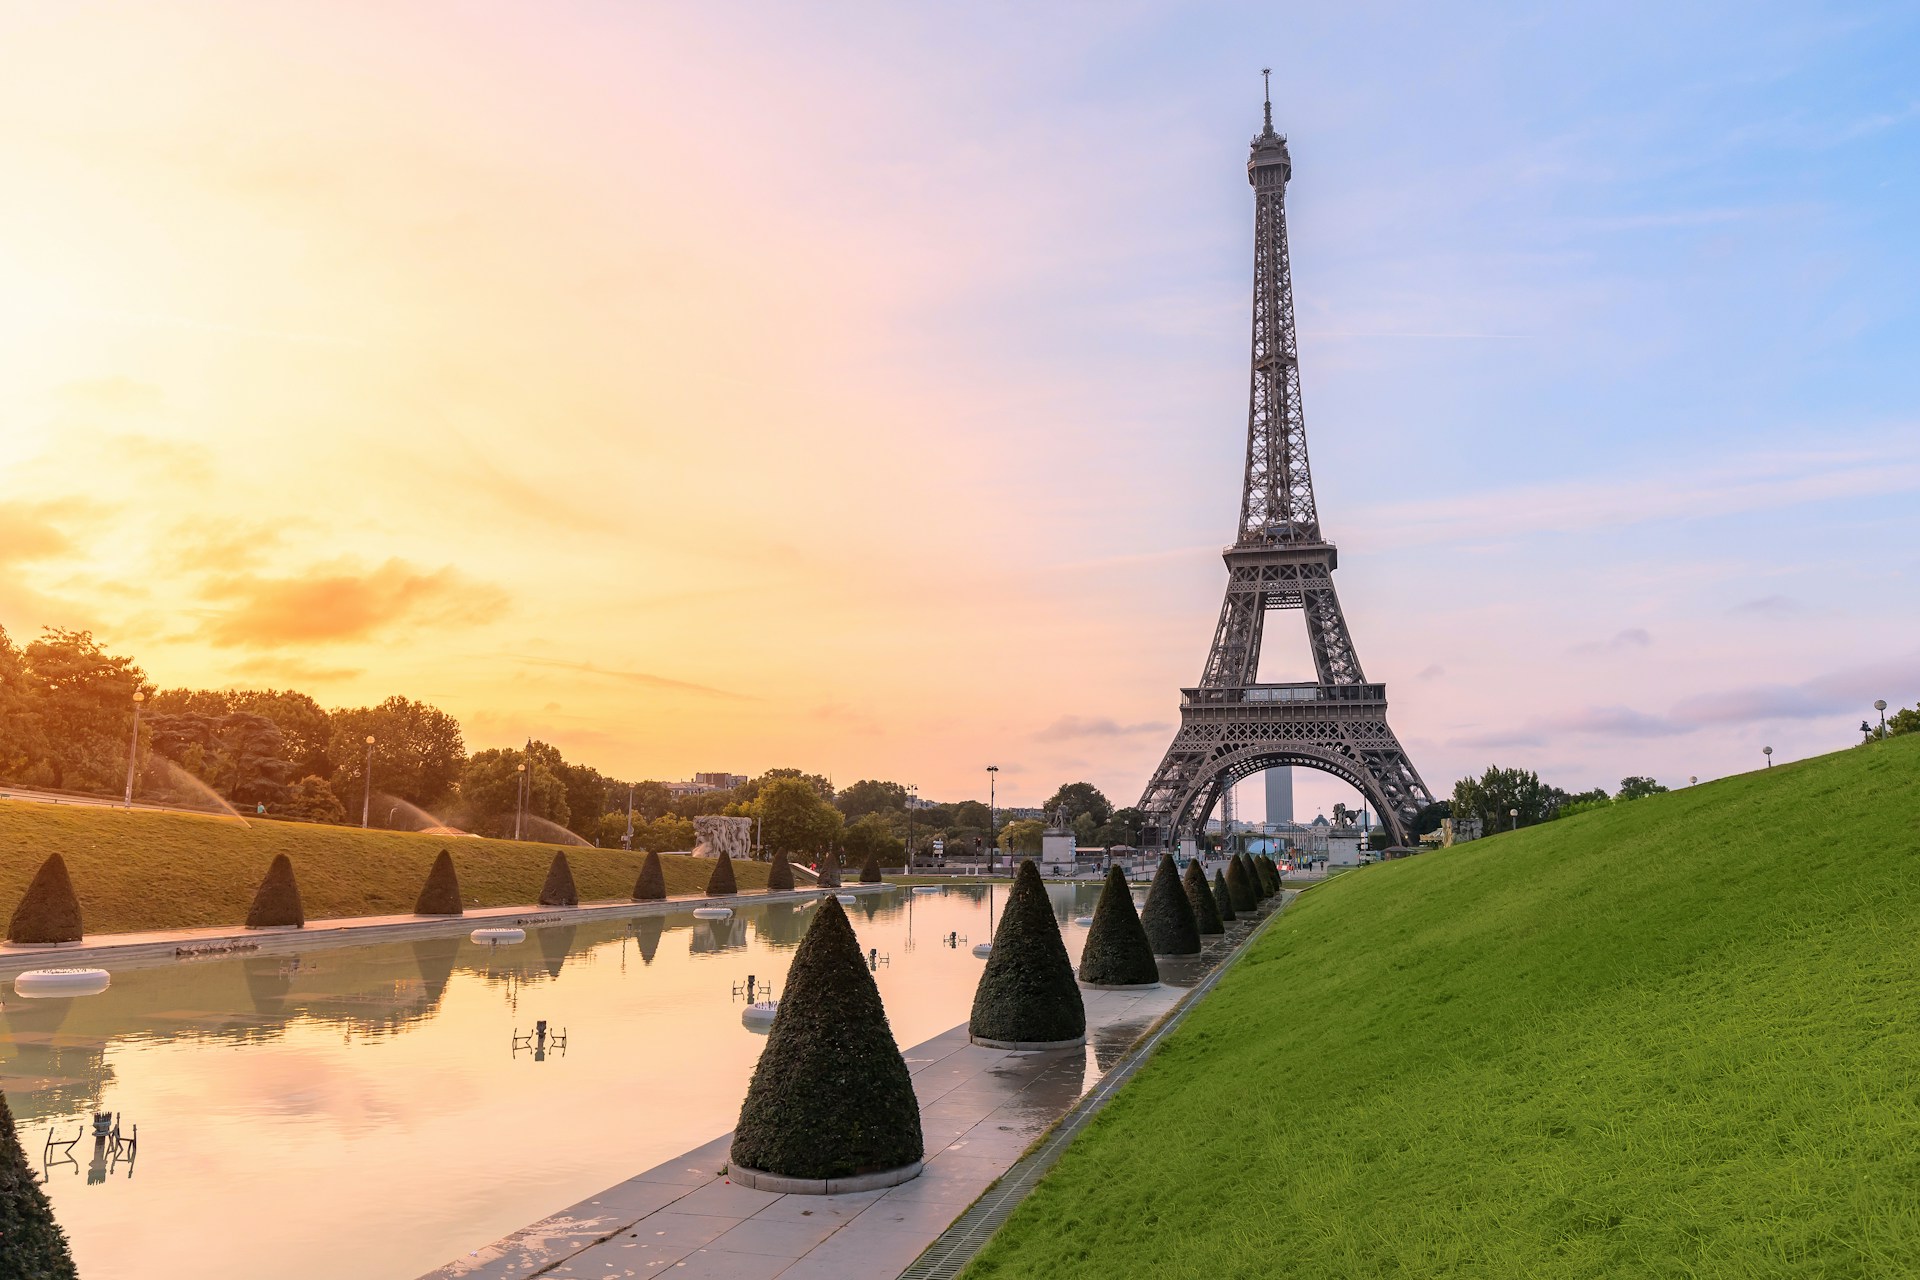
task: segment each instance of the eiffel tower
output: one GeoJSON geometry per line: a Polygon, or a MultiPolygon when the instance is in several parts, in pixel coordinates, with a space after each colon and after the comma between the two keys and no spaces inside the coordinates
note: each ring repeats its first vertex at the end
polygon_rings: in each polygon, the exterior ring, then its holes
{"type": "Polygon", "coordinates": [[[1385,685],[1366,681],[1332,581],[1337,549],[1321,533],[1309,468],[1298,365],[1284,199],[1292,168],[1286,138],[1274,131],[1269,91],[1262,130],[1252,141],[1247,173],[1256,199],[1250,413],[1238,538],[1223,551],[1229,578],[1216,633],[1198,686],[1181,690],[1181,725],[1139,804],[1154,827],[1149,843],[1198,834],[1226,787],[1273,766],[1296,766],[1326,771],[1353,785],[1372,803],[1398,844],[1410,844],[1415,816],[1432,797],[1387,722],[1385,685]],[[1318,679],[1307,683],[1259,683],[1257,679],[1265,616],[1272,609],[1302,609],[1318,679]]]}

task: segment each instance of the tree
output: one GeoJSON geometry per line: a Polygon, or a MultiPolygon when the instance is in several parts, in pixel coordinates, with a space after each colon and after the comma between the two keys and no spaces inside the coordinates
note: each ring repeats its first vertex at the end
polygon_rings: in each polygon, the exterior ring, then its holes
{"type": "Polygon", "coordinates": [[[890,822],[881,813],[869,812],[845,830],[844,843],[848,864],[872,860],[879,866],[904,866],[906,858],[905,843],[893,832],[890,822]]]}
{"type": "Polygon", "coordinates": [[[304,909],[290,858],[283,853],[275,856],[257,889],[246,919],[246,928],[304,927],[304,909]]]}
{"type": "Polygon", "coordinates": [[[1148,819],[1144,811],[1136,807],[1128,806],[1113,811],[1100,838],[1102,845],[1124,844],[1135,847],[1140,845],[1148,819]]]}
{"type": "Polygon", "coordinates": [[[64,1232],[55,1218],[48,1200],[20,1144],[13,1115],[0,1094],[0,1276],[37,1280],[78,1280],[64,1232]]]}
{"type": "Polygon", "coordinates": [[[831,782],[823,775],[807,773],[797,768],[777,768],[768,770],[758,777],[736,789],[733,797],[743,803],[750,803],[758,798],[765,789],[774,783],[783,780],[797,780],[805,783],[817,798],[828,803],[833,801],[835,792],[831,782]]]}
{"type": "Polygon", "coordinates": [[[1042,807],[1050,816],[1064,809],[1066,819],[1070,824],[1083,814],[1091,814],[1095,828],[1107,822],[1113,813],[1113,807],[1106,797],[1091,783],[1077,782],[1062,785],[1042,807]]]}
{"type": "Polygon", "coordinates": [[[1668,788],[1650,777],[1638,776],[1632,776],[1622,779],[1616,798],[1623,801],[1632,800],[1667,792],[1668,788]]]}
{"type": "Polygon", "coordinates": [[[796,1178],[830,1179],[913,1166],[925,1155],[919,1105],[908,1069],[893,1035],[875,982],[840,903],[830,896],[822,900],[788,970],[784,993],[743,1103],[729,1156],[736,1167],[796,1178]]]}
{"type": "Polygon", "coordinates": [[[282,805],[282,813],[287,817],[303,821],[326,823],[340,823],[345,821],[345,808],[324,778],[309,775],[289,788],[282,805]]]}
{"type": "Polygon", "coordinates": [[[456,871],[448,851],[442,849],[433,863],[414,910],[415,915],[459,916],[464,913],[456,871]]]}
{"type": "Polygon", "coordinates": [[[452,798],[467,760],[459,724],[454,718],[427,704],[394,695],[375,707],[336,710],[330,714],[328,755],[337,763],[330,783],[338,795],[357,797],[363,793],[367,735],[373,735],[373,788],[433,813],[452,798]]]}
{"type": "Polygon", "coordinates": [[[1159,976],[1152,945],[1132,902],[1131,891],[1121,867],[1110,867],[1083,946],[1078,975],[1080,982],[1096,987],[1120,987],[1158,984],[1159,976]]]}
{"type": "Polygon", "coordinates": [[[1084,1006],[1046,890],[1034,863],[1027,859],[1020,864],[974,997],[969,1024],[970,1039],[993,1045],[1032,1044],[1064,1045],[1084,1042],[1086,1027],[1084,1006]]]}
{"type": "Polygon", "coordinates": [[[1046,825],[1042,820],[1020,819],[1009,822],[1000,830],[999,846],[1002,851],[1025,856],[1038,856],[1042,851],[1046,825]]]}
{"type": "Polygon", "coordinates": [[[556,851],[538,898],[538,905],[574,907],[579,905],[579,896],[568,858],[564,851],[556,851]]]}
{"type": "Polygon", "coordinates": [[[1903,735],[1920,731],[1920,706],[1898,710],[1886,718],[1886,735],[1890,737],[1903,735]]]}
{"type": "Polygon", "coordinates": [[[133,694],[153,691],[142,670],[129,658],[107,654],[89,632],[47,627],[42,638],[28,645],[20,656],[21,673],[37,730],[34,736],[44,752],[32,777],[44,785],[84,791],[118,791],[124,778],[134,710],[133,694]]]}
{"type": "Polygon", "coordinates": [[[1223,934],[1225,930],[1215,897],[1200,860],[1196,858],[1189,863],[1182,877],[1182,886],[1192,907],[1198,931],[1202,936],[1223,934]]]}
{"type": "Polygon", "coordinates": [[[217,712],[187,711],[149,716],[147,726],[152,750],[168,758],[228,799],[242,805],[268,804],[277,807],[286,794],[286,781],[295,764],[285,757],[282,732],[275,722],[263,715],[242,711],[217,712]]]}
{"type": "Polygon", "coordinates": [[[11,918],[7,933],[7,941],[20,944],[55,944],[81,941],[83,934],[82,912],[62,857],[58,852],[48,856],[36,873],[11,918]]]}
{"type": "Polygon", "coordinates": [[[832,847],[842,830],[842,815],[821,796],[819,789],[804,777],[784,776],[771,779],[760,788],[752,804],[752,815],[760,820],[762,841],[767,849],[795,856],[810,857],[832,847]]]}
{"type": "Polygon", "coordinates": [[[665,784],[657,781],[644,781],[633,785],[633,800],[636,824],[642,820],[652,822],[669,812],[672,804],[672,796],[665,784]]]}
{"type": "Polygon", "coordinates": [[[1097,842],[1100,825],[1091,812],[1083,812],[1071,821],[1077,846],[1094,846],[1097,842]]]}
{"type": "MultiPolygon", "coordinates": [[[[459,786],[459,810],[462,826],[479,833],[509,836],[514,832],[514,816],[521,802],[522,780],[521,764],[527,765],[525,812],[564,827],[571,816],[558,751],[535,742],[527,750],[489,749],[476,754],[463,765],[459,786]]],[[[376,760],[376,787],[379,783],[378,764],[376,760]]]]}
{"type": "Polygon", "coordinates": [[[905,811],[909,797],[906,788],[898,783],[873,780],[860,780],[840,792],[833,802],[850,824],[870,814],[905,811]]]}
{"type": "Polygon", "coordinates": [[[1543,787],[1536,773],[1525,770],[1490,766],[1479,779],[1465,778],[1456,783],[1451,801],[1451,815],[1457,820],[1464,817],[1479,817],[1485,834],[1506,830],[1516,823],[1511,811],[1518,810],[1517,825],[1530,825],[1546,820],[1552,813],[1548,789],[1543,787]]]}
{"type": "Polygon", "coordinates": [[[1142,913],[1142,922],[1156,956],[1189,956],[1199,954],[1202,949],[1196,917],[1171,854],[1163,854],[1142,913]]]}
{"type": "Polygon", "coordinates": [[[1452,817],[1453,807],[1450,800],[1442,800],[1422,806],[1418,811],[1410,834],[1416,838],[1439,830],[1443,821],[1452,817]]]}

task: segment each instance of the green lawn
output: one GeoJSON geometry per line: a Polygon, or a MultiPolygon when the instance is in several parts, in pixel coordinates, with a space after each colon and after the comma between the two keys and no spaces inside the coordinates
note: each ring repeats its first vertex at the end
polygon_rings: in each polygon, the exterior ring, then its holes
{"type": "Polygon", "coordinates": [[[965,1274],[969,1277],[1349,1277],[1920,1276],[1920,735],[1713,783],[1343,876],[1306,892],[1101,1114],[965,1274]]]}
{"type": "MultiPolygon", "coordinates": [[[[309,919],[410,912],[437,851],[450,849],[468,906],[533,904],[558,845],[395,832],[250,819],[248,826],[232,819],[0,800],[0,921],[10,914],[44,856],[59,851],[68,864],[89,935],[133,930],[241,924],[255,889],[275,854],[290,855],[309,919]]],[[[575,846],[567,850],[582,901],[628,898],[645,854],[575,846]]],[[[699,894],[713,865],[707,860],[668,855],[662,859],[669,894],[699,894]]],[[[736,862],[734,871],[741,890],[764,888],[767,865],[736,862]]]]}

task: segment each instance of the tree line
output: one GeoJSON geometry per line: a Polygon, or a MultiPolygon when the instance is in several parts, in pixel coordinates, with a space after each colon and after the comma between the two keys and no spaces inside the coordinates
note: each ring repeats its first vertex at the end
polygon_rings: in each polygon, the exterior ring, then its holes
{"type": "MultiPolygon", "coordinates": [[[[456,718],[426,703],[395,695],[373,706],[327,708],[300,690],[159,689],[132,658],[110,653],[88,632],[51,628],[22,648],[0,626],[0,783],[97,795],[120,795],[135,740],[135,694],[139,695],[136,795],[142,801],[191,805],[209,792],[244,812],[288,820],[356,824],[413,830],[442,824],[483,835],[512,836],[516,825],[533,838],[554,839],[557,827],[591,843],[661,852],[693,848],[695,816],[714,814],[752,818],[764,852],[814,860],[832,849],[857,866],[870,854],[889,867],[905,863],[908,837],[923,856],[937,837],[955,855],[986,849],[989,806],[974,800],[909,809],[909,791],[900,783],[864,778],[837,792],[825,776],[793,768],[775,768],[735,788],[675,796],[664,781],[622,779],[564,756],[556,746],[539,740],[469,753],[456,718]]],[[[1091,783],[1077,782],[1060,787],[1046,805],[1070,821],[1080,843],[1137,843],[1145,820],[1137,809],[1116,809],[1091,783]]],[[[999,818],[993,833],[1002,852],[1038,852],[1040,825],[999,818]]]]}

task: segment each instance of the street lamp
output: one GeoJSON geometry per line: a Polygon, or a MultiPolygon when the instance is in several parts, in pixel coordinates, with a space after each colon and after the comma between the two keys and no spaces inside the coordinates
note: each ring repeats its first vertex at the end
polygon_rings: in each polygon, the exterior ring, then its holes
{"type": "Polygon", "coordinates": [[[522,817],[525,807],[525,795],[527,780],[526,765],[524,761],[516,765],[517,780],[516,785],[516,816],[514,835],[516,841],[522,839],[522,817]]]}
{"type": "Polygon", "coordinates": [[[1689,786],[1697,784],[1698,780],[1697,776],[1689,776],[1689,786]]]}
{"type": "Polygon", "coordinates": [[[630,783],[626,827],[622,842],[622,849],[631,850],[633,834],[633,819],[635,787],[630,783]]]}
{"type": "Polygon", "coordinates": [[[997,779],[998,765],[989,765],[987,769],[990,789],[988,844],[989,865],[988,869],[991,876],[995,866],[997,855],[997,843],[995,837],[996,822],[995,817],[995,787],[997,779]]]}
{"type": "Polygon", "coordinates": [[[1773,749],[1770,745],[1763,747],[1763,753],[1766,757],[1767,768],[1771,768],[1771,757],[1773,753],[1773,749]]]}
{"type": "Polygon", "coordinates": [[[914,801],[917,796],[917,784],[909,784],[905,787],[908,794],[907,807],[907,836],[906,843],[908,858],[908,873],[912,874],[915,868],[915,861],[913,849],[912,832],[914,801]]]}
{"type": "Polygon", "coordinates": [[[1510,819],[1510,830],[1517,830],[1518,807],[1509,809],[1510,819]]]}
{"type": "Polygon", "coordinates": [[[144,700],[144,693],[136,689],[132,696],[134,710],[133,725],[124,797],[125,807],[130,810],[132,806],[138,739],[138,731],[141,711],[144,700]]]}
{"type": "Polygon", "coordinates": [[[371,772],[375,739],[374,735],[368,734],[365,739],[367,749],[363,797],[363,813],[362,828],[367,829],[369,825],[371,783],[371,772]]]}
{"type": "Polygon", "coordinates": [[[1875,709],[1880,715],[1880,730],[1879,735],[1883,740],[1886,735],[1886,726],[1885,711],[1888,703],[1883,699],[1876,699],[1873,705],[1875,709]]]}

